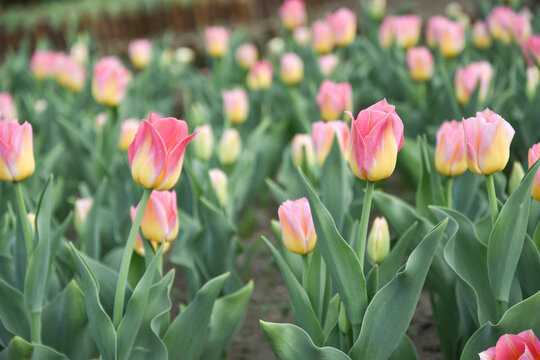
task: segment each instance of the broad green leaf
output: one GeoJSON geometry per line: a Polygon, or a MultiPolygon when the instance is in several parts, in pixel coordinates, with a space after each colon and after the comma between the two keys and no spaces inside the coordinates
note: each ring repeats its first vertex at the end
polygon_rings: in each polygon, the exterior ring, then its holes
{"type": "Polygon", "coordinates": [[[423,285],[436,250],[448,223],[448,218],[434,227],[411,254],[403,271],[399,272],[396,277],[378,292],[369,304],[364,317],[360,334],[349,354],[352,360],[361,360],[365,359],[382,360],[387,359],[399,344],[407,329],[413,316],[423,285]]]}
{"type": "Polygon", "coordinates": [[[406,334],[401,340],[398,346],[389,358],[389,360],[418,360],[418,356],[414,345],[410,338],[406,334]]]}
{"type": "Polygon", "coordinates": [[[8,346],[7,351],[7,359],[12,360],[59,360],[69,360],[65,355],[56,351],[56,350],[41,344],[33,344],[26,341],[18,337],[14,337],[8,346]]]}
{"type": "Polygon", "coordinates": [[[15,288],[0,278],[0,320],[5,328],[13,334],[26,339],[30,339],[30,315],[25,305],[24,295],[15,288]]]}
{"type": "Polygon", "coordinates": [[[378,290],[379,286],[379,265],[375,264],[371,269],[366,277],[367,286],[367,290],[368,300],[371,301],[371,300],[375,295],[378,290]]]}
{"type": "Polygon", "coordinates": [[[540,273],[540,253],[533,241],[527,234],[526,237],[523,249],[518,265],[518,271],[517,276],[523,291],[523,296],[526,298],[533,295],[540,290],[540,283],[536,275],[540,273]]]}
{"type": "Polygon", "coordinates": [[[308,255],[309,257],[309,266],[305,275],[306,283],[304,286],[314,310],[321,324],[324,323],[324,320],[326,312],[326,308],[328,305],[330,295],[327,291],[330,286],[325,264],[322,260],[319,247],[316,247],[312,253],[308,255]]]}
{"type": "Polygon", "coordinates": [[[417,189],[416,198],[416,204],[419,214],[433,221],[435,220],[431,212],[428,207],[430,205],[443,205],[443,195],[438,173],[432,168],[433,160],[429,153],[426,137],[418,139],[421,163],[421,173],[420,182],[417,189]]]}
{"type": "Polygon", "coordinates": [[[407,247],[409,240],[415,232],[418,225],[415,221],[399,239],[391,250],[388,256],[379,266],[379,271],[378,288],[382,287],[392,280],[403,264],[407,247]]]}
{"type": "Polygon", "coordinates": [[[317,347],[307,333],[299,327],[291,324],[282,324],[260,321],[260,322],[264,335],[268,340],[276,356],[280,360],[296,360],[300,359],[319,360],[351,360],[346,354],[336,348],[328,347],[317,347]]]}

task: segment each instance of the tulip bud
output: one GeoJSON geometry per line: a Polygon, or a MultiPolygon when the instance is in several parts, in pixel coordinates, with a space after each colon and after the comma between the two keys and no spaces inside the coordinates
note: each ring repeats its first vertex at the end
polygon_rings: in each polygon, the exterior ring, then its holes
{"type": "Polygon", "coordinates": [[[370,259],[376,263],[381,263],[388,255],[390,251],[390,234],[388,225],[386,219],[383,217],[378,217],[374,220],[368,239],[367,252],[370,259]]]}
{"type": "Polygon", "coordinates": [[[529,67],[534,66],[534,63],[540,64],[540,35],[532,35],[527,41],[522,44],[522,50],[526,61],[529,67]],[[531,54],[533,55],[534,59],[531,59],[531,54]]]}
{"type": "Polygon", "coordinates": [[[35,169],[35,164],[33,150],[33,135],[32,126],[26,122],[20,125],[16,119],[0,121],[0,180],[11,182],[17,182],[27,178],[33,174],[35,169]]]}
{"type": "Polygon", "coordinates": [[[175,50],[174,57],[177,62],[181,64],[188,64],[192,63],[195,58],[195,53],[191,48],[187,47],[180,47],[175,50]]]}
{"type": "Polygon", "coordinates": [[[351,330],[351,324],[348,318],[344,304],[340,301],[339,312],[338,325],[341,332],[345,334],[349,333],[351,330]]]}
{"type": "Polygon", "coordinates": [[[214,190],[221,205],[222,206],[226,206],[228,199],[228,179],[226,174],[221,170],[217,168],[209,169],[209,176],[214,190]]]}
{"type": "Polygon", "coordinates": [[[280,37],[274,37],[268,41],[267,46],[268,50],[270,54],[278,56],[282,54],[284,52],[285,48],[285,44],[284,40],[280,37]]]}
{"type": "Polygon", "coordinates": [[[465,29],[463,25],[458,22],[449,21],[446,25],[442,28],[440,36],[439,48],[442,55],[448,58],[453,58],[460,54],[463,50],[465,46],[465,29]]]}
{"type": "Polygon", "coordinates": [[[55,65],[57,53],[53,51],[43,50],[36,50],[32,56],[30,63],[30,67],[34,75],[38,80],[42,80],[53,75],[55,70],[55,65]]]}
{"type": "Polygon", "coordinates": [[[490,63],[484,61],[480,62],[476,62],[470,63],[467,67],[459,68],[457,69],[454,80],[455,85],[456,97],[461,104],[467,103],[477,87],[479,86],[478,97],[479,102],[483,102],[486,99],[493,73],[493,69],[490,63]]]}
{"type": "Polygon", "coordinates": [[[387,178],[392,174],[395,168],[397,158],[397,154],[403,145],[403,124],[400,118],[396,112],[394,106],[389,104],[384,99],[360,112],[356,120],[349,114],[352,120],[348,154],[349,163],[354,174],[358,177],[363,180],[375,181],[387,178]]]}
{"type": "Polygon", "coordinates": [[[357,25],[357,21],[356,14],[348,8],[343,7],[330,14],[327,16],[327,20],[332,30],[333,35],[336,45],[341,46],[346,46],[352,43],[356,35],[357,25]]]}
{"type": "MultiPolygon", "coordinates": [[[[533,166],[540,157],[540,143],[537,143],[530,148],[528,154],[528,162],[529,168],[533,166]]],[[[535,178],[533,182],[532,193],[533,198],[539,201],[540,201],[540,168],[539,170],[535,176],[535,178]]]]}
{"type": "Polygon", "coordinates": [[[129,45],[128,50],[129,57],[134,67],[138,69],[142,69],[148,66],[152,58],[152,44],[149,40],[145,39],[136,39],[131,41],[129,45]]]}
{"type": "Polygon", "coordinates": [[[426,41],[429,46],[433,48],[440,43],[442,31],[451,21],[447,18],[441,15],[436,15],[429,18],[426,28],[426,41]]]}
{"type": "Polygon", "coordinates": [[[305,5],[303,0],[285,0],[279,8],[279,15],[283,23],[286,28],[291,30],[306,24],[307,20],[306,10],[305,5]]]}
{"type": "Polygon", "coordinates": [[[491,11],[487,18],[487,23],[491,34],[494,39],[502,42],[506,44],[509,44],[512,38],[513,19],[515,15],[514,11],[510,7],[496,6],[491,11]]]}
{"type": "Polygon", "coordinates": [[[334,120],[335,121],[324,122],[320,121],[312,124],[313,141],[317,155],[318,160],[320,165],[323,165],[333,145],[334,137],[337,137],[342,154],[346,160],[348,155],[349,129],[345,122],[334,120]]]}
{"type": "Polygon", "coordinates": [[[281,75],[283,80],[286,84],[293,85],[300,83],[303,77],[304,71],[304,65],[302,59],[297,54],[293,53],[285,53],[281,58],[280,65],[281,63],[281,75]]]}
{"type": "Polygon", "coordinates": [[[335,83],[329,80],[324,80],[321,85],[316,98],[323,120],[327,121],[342,118],[344,111],[352,111],[352,88],[350,84],[345,82],[339,83],[335,83]]]}
{"type": "Polygon", "coordinates": [[[104,57],[94,65],[94,73],[92,83],[92,93],[95,99],[98,103],[113,107],[118,106],[123,100],[125,96],[130,76],[127,70],[116,57],[104,57]]]}
{"type": "Polygon", "coordinates": [[[82,42],[77,42],[72,45],[70,51],[70,56],[78,62],[79,64],[84,65],[88,61],[89,53],[87,44],[82,42]]]}
{"type": "Polygon", "coordinates": [[[13,99],[10,93],[6,92],[0,92],[0,121],[3,120],[10,120],[16,118],[16,111],[13,99]]]}
{"type": "Polygon", "coordinates": [[[121,127],[120,137],[118,147],[120,151],[127,151],[129,147],[133,141],[137,132],[140,122],[139,120],[132,118],[133,119],[128,119],[122,122],[121,127]]]}
{"type": "Polygon", "coordinates": [[[211,26],[205,29],[205,45],[207,54],[215,58],[219,58],[223,57],[228,50],[230,33],[229,34],[229,30],[224,27],[218,26],[211,26]]]}
{"type": "Polygon", "coordinates": [[[517,161],[515,161],[513,165],[512,171],[508,182],[508,194],[511,194],[517,189],[521,182],[525,174],[522,165],[517,161]]]}
{"type": "Polygon", "coordinates": [[[425,47],[422,46],[418,47],[409,48],[406,55],[408,68],[412,79],[416,81],[426,81],[431,79],[433,72],[434,64],[434,60],[432,55],[430,51],[425,47]]]}
{"type": "Polygon", "coordinates": [[[55,76],[59,83],[63,86],[74,92],[78,92],[82,90],[86,80],[86,71],[84,67],[79,63],[72,58],[64,54],[58,54],[56,58],[55,69],[55,76]]]}
{"type": "MultiPolygon", "coordinates": [[[[139,256],[144,257],[145,257],[145,250],[143,242],[144,241],[138,232],[135,242],[134,246],[134,250],[139,256]]],[[[166,242],[163,246],[163,254],[167,252],[171,246],[171,242],[166,242]]],[[[158,248],[158,243],[151,241],[150,243],[155,252],[158,248]]]]}
{"type": "Polygon", "coordinates": [[[312,46],[315,51],[320,54],[325,54],[331,52],[333,49],[335,44],[332,29],[328,22],[322,20],[318,20],[313,23],[311,28],[312,36],[312,46]]]}
{"type": "Polygon", "coordinates": [[[488,49],[491,45],[491,39],[488,27],[486,23],[482,21],[478,20],[474,23],[472,34],[474,46],[480,49],[488,49]]]}
{"type": "Polygon", "coordinates": [[[194,130],[197,135],[193,140],[193,147],[195,155],[199,160],[203,161],[207,161],[211,158],[213,150],[214,142],[212,130],[211,126],[207,124],[199,126],[194,130]]]}
{"type": "MultiPolygon", "coordinates": [[[[179,229],[179,224],[177,204],[177,197],[175,191],[152,191],[148,204],[144,212],[141,223],[141,229],[142,233],[147,240],[159,243],[165,241],[170,242],[176,239],[179,229]]],[[[130,210],[132,221],[135,219],[139,206],[135,207],[131,207],[130,210]]]]}
{"type": "Polygon", "coordinates": [[[257,61],[259,56],[257,48],[252,44],[248,43],[244,43],[237,48],[236,53],[236,61],[240,67],[246,70],[250,69],[253,64],[257,61]]]}
{"type": "Polygon", "coordinates": [[[99,113],[95,116],[94,121],[95,128],[99,131],[107,124],[108,118],[107,113],[103,112],[99,113]]]}
{"type": "Polygon", "coordinates": [[[314,225],[309,202],[305,197],[294,201],[289,200],[283,203],[279,208],[278,213],[282,231],[282,239],[288,250],[296,254],[305,255],[313,251],[317,241],[317,236],[314,225]]]}
{"type": "Polygon", "coordinates": [[[219,154],[220,162],[225,165],[230,165],[235,163],[239,157],[242,149],[242,144],[239,133],[236,129],[232,128],[225,130],[221,138],[219,150],[219,154]]]}
{"type": "Polygon", "coordinates": [[[454,120],[448,122],[446,121],[442,124],[437,133],[437,141],[435,159],[435,166],[438,172],[447,176],[456,176],[461,174],[466,171],[467,165],[465,155],[465,146],[463,125],[454,120]]]}
{"type": "Polygon", "coordinates": [[[273,69],[271,63],[267,60],[260,60],[252,66],[247,76],[247,83],[248,87],[252,90],[268,89],[272,83],[273,73],[273,69]]]}
{"type": "Polygon", "coordinates": [[[227,119],[233,124],[238,124],[243,123],[247,119],[249,108],[249,101],[247,92],[241,88],[237,88],[230,90],[224,90],[222,93],[223,107],[223,111],[227,119]]]}
{"type": "Polygon", "coordinates": [[[477,112],[476,116],[463,120],[463,125],[466,145],[467,165],[469,169],[474,173],[482,175],[487,175],[502,171],[505,167],[509,159],[510,145],[515,132],[511,125],[507,122],[499,115],[488,109],[481,112],[477,112]]]}
{"type": "Polygon", "coordinates": [[[536,66],[532,66],[527,69],[527,70],[526,93],[527,97],[530,101],[534,99],[538,86],[539,81],[540,73],[537,67],[536,66]]]}
{"type": "Polygon", "coordinates": [[[395,16],[393,20],[392,25],[394,35],[397,45],[403,48],[407,48],[415,46],[418,43],[420,35],[422,22],[421,18],[419,16],[410,14],[404,14],[406,15],[395,16]]]}
{"type": "Polygon", "coordinates": [[[75,228],[79,233],[83,233],[85,223],[88,215],[93,205],[93,198],[80,198],[75,201],[75,209],[74,213],[75,217],[74,222],[75,228]]]}
{"type": "Polygon", "coordinates": [[[366,10],[369,17],[374,20],[377,21],[381,20],[383,18],[386,11],[386,0],[368,0],[366,10]]]}
{"type": "Polygon", "coordinates": [[[30,223],[32,229],[35,233],[35,223],[36,215],[34,213],[30,212],[27,215],[27,217],[30,223]]]}
{"type": "Polygon", "coordinates": [[[531,23],[527,14],[525,13],[515,13],[512,20],[512,32],[513,40],[519,45],[526,41],[531,37],[532,33],[532,28],[531,23]]]}
{"type": "Polygon", "coordinates": [[[46,100],[42,99],[39,99],[35,102],[34,107],[34,111],[39,114],[44,112],[47,108],[48,105],[47,104],[46,100]]]}
{"type": "Polygon", "coordinates": [[[337,66],[339,61],[338,57],[334,54],[326,54],[328,55],[323,55],[318,58],[318,63],[322,74],[327,77],[331,75],[334,71],[337,66]]]}
{"type": "Polygon", "coordinates": [[[314,144],[311,136],[307,134],[298,134],[293,137],[291,151],[292,158],[293,164],[297,167],[301,166],[305,163],[309,168],[313,168],[315,165],[315,155],[314,144]]]}
{"type": "Polygon", "coordinates": [[[388,15],[382,22],[379,28],[378,33],[378,37],[379,43],[382,48],[389,48],[394,41],[393,23],[394,17],[388,15]]]}
{"type": "Polygon", "coordinates": [[[293,37],[297,44],[303,46],[308,44],[311,40],[311,32],[309,28],[304,26],[302,26],[295,29],[294,29],[293,33],[293,37]]]}

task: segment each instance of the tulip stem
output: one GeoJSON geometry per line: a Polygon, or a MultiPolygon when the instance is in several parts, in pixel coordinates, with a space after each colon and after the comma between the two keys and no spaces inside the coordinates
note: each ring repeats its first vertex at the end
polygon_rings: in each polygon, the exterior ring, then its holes
{"type": "Polygon", "coordinates": [[[453,204],[452,194],[453,194],[452,188],[453,186],[453,180],[450,176],[447,180],[446,194],[447,206],[448,208],[452,208],[453,204]]]}
{"type": "Polygon", "coordinates": [[[143,215],[153,189],[145,189],[140,201],[137,213],[135,219],[132,224],[122,258],[117,284],[114,303],[113,318],[113,323],[117,328],[122,318],[125,294],[125,289],[127,281],[131,259],[137,234],[139,230],[143,215]]]}
{"type": "Polygon", "coordinates": [[[496,220],[498,216],[498,207],[493,176],[491,173],[490,175],[486,175],[487,188],[489,201],[491,210],[492,225],[494,225],[496,220]]]}
{"type": "Polygon", "coordinates": [[[37,312],[32,312],[31,317],[31,340],[33,343],[40,344],[41,342],[41,311],[35,311],[37,312]]]}
{"type": "Polygon", "coordinates": [[[361,217],[360,228],[360,232],[358,240],[356,252],[362,269],[363,269],[366,243],[369,220],[371,208],[373,193],[375,183],[368,180],[366,186],[365,194],[362,211],[361,217]]]}
{"type": "Polygon", "coordinates": [[[27,249],[28,257],[33,249],[33,236],[30,222],[27,216],[27,212],[24,200],[22,185],[20,182],[15,182],[15,191],[17,203],[19,211],[20,219],[24,237],[27,249]]]}
{"type": "Polygon", "coordinates": [[[308,291],[307,290],[308,276],[310,264],[310,254],[304,254],[306,255],[302,255],[303,265],[302,282],[304,290],[308,291]]]}

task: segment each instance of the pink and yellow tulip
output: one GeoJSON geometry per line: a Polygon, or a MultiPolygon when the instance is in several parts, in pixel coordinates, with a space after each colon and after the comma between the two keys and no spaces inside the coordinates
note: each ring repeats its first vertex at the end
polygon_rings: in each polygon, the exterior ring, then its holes
{"type": "Polygon", "coordinates": [[[209,169],[209,175],[211,184],[220,204],[224,207],[227,203],[228,199],[228,179],[226,174],[222,170],[217,168],[209,169]]]}
{"type": "Polygon", "coordinates": [[[55,70],[55,66],[57,54],[56,52],[47,50],[36,50],[33,54],[30,63],[30,67],[35,77],[39,80],[49,77],[53,76],[55,70]]]}
{"type": "Polygon", "coordinates": [[[83,65],[88,61],[89,53],[88,47],[86,43],[82,42],[79,42],[75,43],[71,46],[69,55],[76,61],[80,64],[83,65]]]}
{"type": "Polygon", "coordinates": [[[327,20],[331,28],[333,33],[333,37],[336,45],[341,46],[346,46],[350,44],[354,41],[356,35],[357,25],[357,18],[355,13],[348,8],[342,7],[334,12],[327,16],[327,20]]]}
{"type": "Polygon", "coordinates": [[[426,28],[426,41],[429,46],[433,48],[439,44],[440,42],[442,32],[449,22],[452,22],[444,16],[440,15],[436,15],[429,18],[426,28]]]}
{"type": "Polygon", "coordinates": [[[324,80],[321,85],[317,94],[316,100],[321,113],[322,119],[326,121],[340,119],[345,111],[352,111],[353,104],[352,103],[352,88],[350,84],[346,82],[339,83],[335,83],[329,80],[324,80]]]}
{"type": "Polygon", "coordinates": [[[263,59],[255,63],[251,68],[247,76],[247,83],[248,87],[252,90],[256,90],[267,89],[272,85],[273,77],[273,68],[271,63],[267,60],[263,59]]]}
{"type": "Polygon", "coordinates": [[[467,164],[465,154],[465,145],[463,125],[455,120],[443,122],[437,133],[437,139],[435,157],[435,166],[438,172],[447,176],[456,176],[461,174],[467,170],[467,164]]]}
{"type": "Polygon", "coordinates": [[[211,26],[205,29],[205,48],[208,55],[215,58],[221,58],[227,53],[229,45],[229,40],[230,34],[228,29],[224,27],[218,26],[211,26]]]}
{"type": "Polygon", "coordinates": [[[309,203],[306,198],[303,198],[293,201],[288,200],[280,206],[278,212],[282,233],[282,239],[288,250],[296,254],[305,255],[313,251],[317,241],[317,236],[314,225],[309,203]]]}
{"type": "Polygon", "coordinates": [[[152,43],[147,39],[136,39],[131,41],[129,45],[128,50],[129,57],[134,67],[138,69],[142,69],[148,66],[152,58],[152,43]]]}
{"type": "Polygon", "coordinates": [[[484,351],[479,354],[480,360],[533,360],[540,359],[540,342],[532,330],[527,330],[517,334],[519,335],[508,334],[501,336],[497,342],[496,346],[490,348],[484,351]]]}
{"type": "Polygon", "coordinates": [[[312,133],[313,141],[319,164],[323,165],[332,147],[335,137],[337,138],[342,154],[346,160],[348,155],[349,130],[347,124],[344,122],[335,120],[327,122],[320,121],[312,124],[312,133]]]}
{"type": "Polygon", "coordinates": [[[465,67],[457,69],[454,80],[457,100],[462,104],[467,103],[477,87],[479,86],[478,99],[482,103],[486,98],[493,73],[493,69],[490,63],[484,61],[479,62],[474,62],[465,67]]]}
{"type": "Polygon", "coordinates": [[[247,92],[241,88],[234,88],[236,89],[226,90],[222,91],[223,111],[225,116],[230,122],[234,124],[238,124],[243,123],[247,119],[249,108],[249,101],[247,92]]]}
{"type": "Polygon", "coordinates": [[[535,61],[538,64],[540,64],[540,35],[533,35],[522,45],[522,49],[526,60],[529,66],[533,66],[535,61]],[[534,58],[535,59],[531,59],[531,53],[534,58]]]}
{"type": "Polygon", "coordinates": [[[422,21],[420,17],[416,15],[410,14],[404,14],[406,15],[395,16],[393,20],[393,29],[394,35],[397,45],[403,48],[407,48],[415,46],[418,43],[420,36],[422,21]]]}
{"type": "Polygon", "coordinates": [[[312,46],[315,51],[320,54],[326,54],[332,51],[335,45],[334,35],[331,27],[327,21],[322,20],[318,20],[313,23],[311,28],[312,36],[312,46]]]}
{"type": "Polygon", "coordinates": [[[302,45],[303,46],[309,44],[311,40],[311,31],[308,27],[304,26],[302,26],[295,29],[294,28],[293,34],[293,38],[298,45],[302,45]]]}
{"type": "Polygon", "coordinates": [[[138,119],[131,118],[126,120],[122,122],[118,147],[120,151],[128,151],[129,147],[133,141],[138,130],[140,123],[138,119]]]}
{"type": "Polygon", "coordinates": [[[258,50],[254,44],[248,43],[244,43],[237,48],[235,54],[238,65],[245,70],[249,70],[253,64],[255,64],[258,59],[259,55],[258,50]]]}
{"type": "Polygon", "coordinates": [[[476,47],[480,49],[486,49],[490,47],[492,42],[487,24],[483,21],[477,20],[473,26],[472,34],[473,42],[476,47]]]}
{"type": "Polygon", "coordinates": [[[303,0],[285,0],[281,5],[278,12],[281,19],[284,25],[287,29],[292,30],[298,27],[306,24],[307,20],[306,8],[303,0]]]}
{"type": "Polygon", "coordinates": [[[292,140],[291,152],[293,164],[298,167],[303,165],[304,160],[308,167],[315,167],[315,147],[314,142],[312,136],[305,134],[296,134],[292,140]]]}
{"type": "Polygon", "coordinates": [[[488,16],[486,20],[491,34],[494,39],[502,42],[508,44],[511,42],[513,34],[514,19],[515,13],[511,8],[502,6],[495,6],[488,16]]]}
{"type": "Polygon", "coordinates": [[[301,57],[294,53],[286,53],[281,57],[280,62],[281,76],[283,81],[287,84],[291,85],[295,85],[301,82],[304,74],[304,66],[303,61],[301,57]]]}
{"type": "MultiPolygon", "coordinates": [[[[528,152],[528,164],[529,168],[533,166],[540,157],[540,143],[537,143],[530,148],[528,152]]],[[[532,194],[533,198],[539,201],[540,201],[540,168],[539,170],[535,176],[534,183],[533,181],[532,194]]]]}
{"type": "MultiPolygon", "coordinates": [[[[141,227],[142,233],[147,240],[159,243],[165,241],[170,242],[176,239],[179,229],[179,222],[177,208],[177,197],[175,191],[152,191],[149,201],[142,218],[141,227]]],[[[130,214],[133,221],[136,216],[139,205],[130,208],[130,214]]]]}
{"type": "Polygon", "coordinates": [[[465,46],[465,28],[461,23],[457,22],[448,21],[445,26],[441,29],[439,45],[439,50],[443,56],[449,58],[453,58],[460,54],[463,50],[465,46]]]}
{"type": "Polygon", "coordinates": [[[11,182],[18,182],[27,178],[32,175],[35,169],[35,163],[33,151],[33,135],[32,126],[26,122],[20,125],[16,119],[5,121],[0,121],[0,180],[11,182]]]}
{"type": "Polygon", "coordinates": [[[11,94],[7,92],[0,92],[0,121],[3,120],[10,120],[16,118],[16,109],[11,94]]]}
{"type": "Polygon", "coordinates": [[[330,76],[334,71],[338,64],[339,60],[339,58],[334,54],[326,54],[328,55],[323,55],[318,58],[319,69],[324,76],[330,76]]]}
{"type": "Polygon", "coordinates": [[[92,208],[93,204],[93,198],[80,198],[76,199],[74,209],[74,224],[75,228],[79,233],[83,232],[87,217],[92,208]]]}
{"type": "Polygon", "coordinates": [[[413,47],[408,49],[406,55],[407,65],[412,79],[416,81],[425,81],[430,80],[433,74],[434,64],[434,59],[431,53],[428,48],[421,46],[417,47],[413,47]]]}
{"type": "MultiPolygon", "coordinates": [[[[135,242],[134,246],[134,250],[139,256],[144,257],[145,257],[145,250],[142,237],[141,237],[139,233],[138,232],[135,242]]],[[[163,253],[165,253],[169,250],[171,243],[172,242],[166,242],[163,246],[163,253]]],[[[156,241],[151,241],[150,243],[155,252],[158,248],[158,243],[154,242],[156,241]]]]}
{"type": "Polygon", "coordinates": [[[130,77],[128,70],[124,67],[118,58],[109,56],[101,59],[94,66],[94,71],[92,83],[92,91],[94,98],[98,103],[113,107],[118,106],[123,100],[125,96],[130,77]]]}
{"type": "Polygon", "coordinates": [[[84,67],[74,59],[66,54],[61,53],[57,54],[55,64],[55,76],[58,82],[63,86],[74,92],[78,92],[81,91],[85,84],[86,78],[86,71],[84,67]]]}

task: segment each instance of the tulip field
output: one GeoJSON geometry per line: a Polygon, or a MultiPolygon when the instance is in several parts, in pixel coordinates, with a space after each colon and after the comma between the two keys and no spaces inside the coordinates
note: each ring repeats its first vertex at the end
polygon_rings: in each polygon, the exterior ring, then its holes
{"type": "Polygon", "coordinates": [[[361,0],[351,9],[336,1],[327,13],[313,17],[309,0],[282,0],[275,16],[278,36],[257,40],[244,24],[214,24],[197,30],[199,49],[172,46],[174,33],[129,40],[118,52],[104,51],[90,34],[71,34],[67,48],[57,48],[45,36],[35,44],[24,40],[0,58],[0,360],[176,359],[185,360],[254,359],[307,360],[540,360],[540,68],[540,14],[518,1],[478,0],[473,13],[452,2],[442,14],[418,15],[407,5],[386,8],[386,0],[361,0]],[[434,344],[430,355],[424,352],[416,321],[427,310],[434,344]],[[262,344],[247,344],[253,334],[262,344]],[[284,316],[270,317],[270,308],[284,316]]]}

